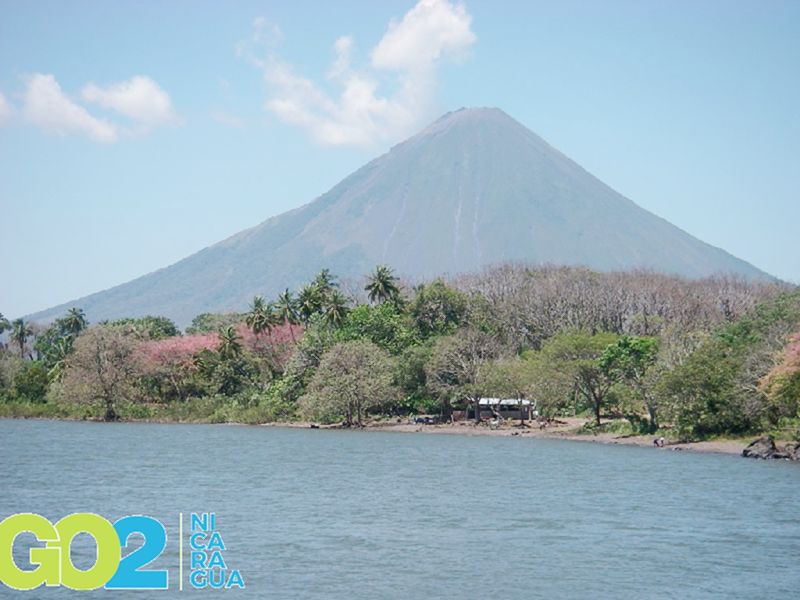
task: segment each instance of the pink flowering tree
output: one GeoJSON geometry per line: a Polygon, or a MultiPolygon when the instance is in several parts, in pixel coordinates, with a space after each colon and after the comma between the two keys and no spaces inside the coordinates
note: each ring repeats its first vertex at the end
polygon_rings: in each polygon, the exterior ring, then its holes
{"type": "Polygon", "coordinates": [[[770,406],[779,416],[792,417],[800,416],[800,332],[797,332],[791,339],[780,355],[777,363],[761,381],[761,388],[767,395],[770,401],[770,406]]]}
{"type": "Polygon", "coordinates": [[[267,368],[273,375],[282,373],[297,343],[303,336],[304,329],[302,325],[285,323],[274,325],[261,333],[256,333],[244,323],[238,325],[237,331],[242,339],[243,346],[259,360],[264,362],[267,368]]]}
{"type": "Polygon", "coordinates": [[[219,335],[211,333],[194,335],[171,337],[159,340],[147,341],[140,344],[137,350],[137,359],[143,378],[144,387],[153,397],[185,399],[190,389],[190,384],[195,370],[195,356],[205,350],[216,351],[219,344],[219,335]]]}

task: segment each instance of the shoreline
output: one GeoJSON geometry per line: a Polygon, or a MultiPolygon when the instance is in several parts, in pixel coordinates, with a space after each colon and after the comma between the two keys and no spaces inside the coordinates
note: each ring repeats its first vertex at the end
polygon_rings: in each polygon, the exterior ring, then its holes
{"type": "MultiPolygon", "coordinates": [[[[375,421],[366,423],[363,427],[356,427],[351,430],[365,432],[376,431],[394,433],[510,437],[521,437],[554,440],[562,440],[596,444],[633,446],[665,451],[686,451],[695,453],[735,455],[740,456],[750,441],[730,440],[707,440],[692,442],[666,442],[663,447],[656,447],[653,443],[654,435],[631,435],[625,436],[612,433],[579,434],[575,431],[585,423],[586,419],[564,418],[563,424],[540,430],[536,425],[521,426],[516,422],[493,429],[486,425],[477,425],[472,422],[463,422],[436,424],[416,424],[407,422],[375,421]]],[[[137,419],[108,422],[98,419],[88,419],[45,417],[0,417],[0,420],[32,420],[124,424],[208,425],[287,428],[294,429],[349,430],[337,424],[319,424],[308,421],[280,421],[256,424],[237,422],[214,423],[186,421],[137,419]]]]}
{"type": "MultiPolygon", "coordinates": [[[[582,434],[575,433],[575,429],[584,424],[586,420],[567,418],[564,425],[542,430],[534,425],[522,427],[517,423],[506,425],[493,429],[485,425],[478,426],[471,422],[460,422],[434,425],[384,421],[368,423],[361,427],[353,430],[401,433],[412,433],[450,435],[516,437],[572,441],[597,444],[633,446],[666,451],[687,451],[695,453],[735,455],[740,456],[750,441],[728,440],[708,440],[693,442],[666,442],[663,447],[656,447],[653,443],[654,435],[623,436],[612,433],[582,434]]],[[[299,428],[303,429],[315,428],[333,430],[344,430],[340,425],[317,425],[311,422],[275,422],[258,425],[266,427],[299,428]]]]}

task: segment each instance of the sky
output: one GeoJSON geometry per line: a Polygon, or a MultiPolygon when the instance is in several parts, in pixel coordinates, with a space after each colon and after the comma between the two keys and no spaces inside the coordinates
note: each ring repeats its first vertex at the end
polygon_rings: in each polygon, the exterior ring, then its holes
{"type": "Polygon", "coordinates": [[[410,0],[314,2],[176,0],[171,2],[0,1],[0,313],[20,316],[105,289],[168,265],[267,218],[311,201],[356,169],[448,111],[465,106],[498,106],[623,195],[703,240],[724,249],[785,280],[800,283],[800,2],[771,0],[491,1],[410,0]]]}

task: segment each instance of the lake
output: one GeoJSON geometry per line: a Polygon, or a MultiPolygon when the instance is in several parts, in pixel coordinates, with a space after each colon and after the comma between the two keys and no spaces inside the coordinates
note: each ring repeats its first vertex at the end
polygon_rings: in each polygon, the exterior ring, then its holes
{"type": "MultiPolygon", "coordinates": [[[[630,447],[514,437],[435,435],[211,425],[123,424],[0,420],[0,519],[17,512],[39,513],[54,522],[72,512],[95,512],[112,521],[125,515],[142,514],[161,519],[168,531],[167,549],[149,568],[169,569],[170,591],[108,591],[109,597],[145,599],[204,594],[189,585],[189,561],[184,562],[183,593],[179,592],[178,514],[184,513],[184,543],[188,548],[190,512],[213,512],[225,544],[224,559],[229,567],[241,570],[247,589],[210,592],[259,598],[303,598],[333,600],[445,598],[611,598],[620,599],[797,597],[800,589],[800,464],[630,447]]],[[[56,587],[18,593],[0,585],[0,597],[79,598],[87,594],[56,587]]],[[[73,560],[78,567],[93,564],[95,548],[83,533],[73,542],[73,560]]],[[[31,541],[25,533],[14,546],[18,564],[24,565],[31,541]]]]}

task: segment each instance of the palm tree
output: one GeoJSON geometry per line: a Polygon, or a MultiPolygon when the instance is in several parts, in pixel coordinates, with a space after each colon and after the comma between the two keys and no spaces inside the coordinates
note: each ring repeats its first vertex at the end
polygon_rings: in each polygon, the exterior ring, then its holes
{"type": "Polygon", "coordinates": [[[0,313],[0,334],[11,328],[11,323],[4,317],[2,313],[0,313]]]}
{"type": "Polygon", "coordinates": [[[276,311],[277,316],[280,321],[292,325],[298,323],[298,314],[296,304],[296,302],[288,288],[284,292],[280,293],[274,306],[276,311]]]}
{"type": "Polygon", "coordinates": [[[229,326],[219,333],[219,337],[220,343],[218,351],[221,357],[225,359],[235,358],[241,354],[242,348],[240,341],[240,337],[236,331],[235,326],[229,326]]]}
{"type": "Polygon", "coordinates": [[[367,284],[364,289],[369,293],[369,298],[372,303],[377,300],[380,304],[389,300],[396,301],[399,297],[400,291],[396,284],[398,278],[394,276],[392,269],[385,265],[378,265],[369,279],[367,284]]]}
{"type": "Polygon", "coordinates": [[[66,368],[66,361],[71,352],[73,347],[72,342],[72,338],[58,338],[50,348],[47,357],[48,362],[53,365],[48,372],[49,378],[53,381],[60,381],[66,368]]]}
{"type": "Polygon", "coordinates": [[[276,316],[279,322],[289,325],[290,334],[293,342],[296,341],[293,326],[299,323],[299,317],[297,309],[297,303],[288,288],[279,295],[275,306],[276,316]]]}
{"type": "MultiPolygon", "coordinates": [[[[5,318],[1,312],[0,315],[0,336],[7,330],[11,329],[11,324],[8,319],[5,318]]],[[[0,340],[0,349],[4,348],[5,344],[0,340]]]]}
{"type": "Polygon", "coordinates": [[[20,318],[15,320],[11,323],[12,331],[10,335],[10,340],[19,346],[20,352],[20,356],[24,357],[25,344],[27,340],[33,333],[31,327],[20,318]]]}
{"type": "Polygon", "coordinates": [[[68,311],[66,316],[62,320],[65,332],[73,336],[77,336],[83,329],[85,329],[88,323],[83,310],[74,306],[68,311]]]}
{"type": "Polygon", "coordinates": [[[313,315],[319,313],[322,307],[322,300],[321,293],[317,285],[305,285],[298,294],[297,303],[297,309],[300,317],[304,322],[308,322],[313,315]]]}
{"type": "Polygon", "coordinates": [[[324,309],[324,317],[327,324],[333,327],[341,327],[348,312],[349,312],[347,299],[338,291],[333,291],[327,300],[324,309]]]}
{"type": "Polygon", "coordinates": [[[257,335],[269,330],[275,323],[275,318],[272,306],[264,301],[263,297],[259,296],[255,296],[249,311],[245,317],[245,322],[253,331],[257,335]]]}
{"type": "Polygon", "coordinates": [[[312,283],[318,290],[322,299],[324,299],[338,287],[338,284],[328,268],[324,268],[317,275],[312,283]]]}

